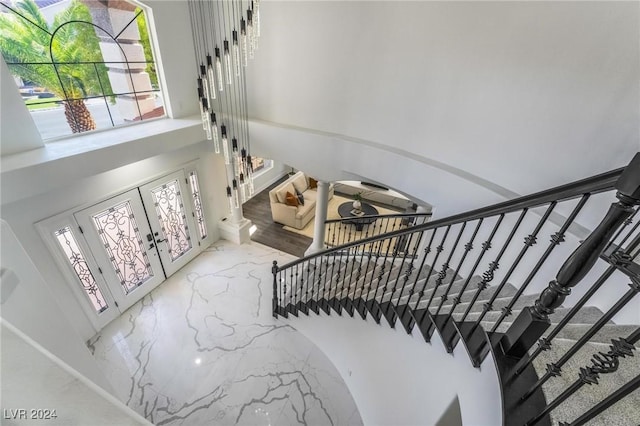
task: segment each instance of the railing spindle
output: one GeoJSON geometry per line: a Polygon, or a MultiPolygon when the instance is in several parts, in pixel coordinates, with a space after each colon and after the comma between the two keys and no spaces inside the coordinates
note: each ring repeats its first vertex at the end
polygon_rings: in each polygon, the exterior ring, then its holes
{"type": "Polygon", "coordinates": [[[476,237],[482,223],[482,220],[479,220],[474,230],[470,239],[464,247],[464,251],[462,256],[455,270],[451,279],[442,296],[439,304],[434,315],[439,315],[440,312],[444,304],[448,299],[448,296],[451,288],[456,279],[461,268],[466,258],[469,253],[473,248],[473,243],[476,237]]]}
{"type": "MultiPolygon", "coordinates": [[[[460,322],[464,322],[483,291],[487,288],[494,277],[494,273],[499,267],[499,263],[507,248],[510,244],[513,238],[524,218],[528,210],[529,209],[522,209],[521,213],[497,256],[489,265],[488,269],[482,274],[482,281],[478,284],[478,288],[467,308],[460,322]]],[[[474,327],[470,332],[475,331],[475,325],[474,327]]]]}
{"type": "Polygon", "coordinates": [[[613,405],[620,400],[636,390],[640,388],[640,375],[638,375],[609,396],[582,415],[571,423],[560,422],[558,426],[581,426],[585,424],[613,405]]]}
{"type": "Polygon", "coordinates": [[[536,302],[534,307],[523,309],[501,340],[502,347],[506,354],[521,359],[550,325],[549,315],[553,313],[564,301],[571,292],[571,288],[578,284],[591,269],[610,240],[619,228],[634,211],[634,206],[640,203],[640,154],[636,154],[620,176],[615,185],[618,190],[616,196],[619,201],[611,205],[606,215],[590,235],[571,255],[562,266],[556,277],[542,293],[536,302]]]}
{"type": "Polygon", "coordinates": [[[600,352],[593,355],[591,359],[592,365],[586,366],[580,369],[579,378],[557,397],[552,401],[537,415],[525,424],[525,426],[531,426],[537,423],[546,415],[557,407],[586,384],[592,385],[597,384],[600,374],[609,374],[618,370],[620,361],[619,358],[632,357],[636,342],[640,341],[640,328],[638,328],[626,338],[621,338],[617,340],[613,340],[607,353],[600,352]]]}
{"type": "MultiPolygon", "coordinates": [[[[466,227],[467,221],[463,222],[460,230],[458,234],[446,260],[443,264],[436,280],[429,299],[426,306],[427,311],[431,306],[432,301],[437,291],[440,287],[442,283],[448,272],[449,266],[452,258],[458,245],[462,235],[466,227]]],[[[453,278],[455,280],[455,274],[453,278]]]]}
{"type": "Polygon", "coordinates": [[[590,194],[584,194],[570,215],[565,221],[559,230],[554,234],[551,237],[550,243],[546,250],[538,261],[522,284],[518,289],[507,306],[502,308],[502,313],[490,331],[494,333],[507,316],[511,315],[513,306],[515,305],[532,280],[553,251],[560,243],[564,241],[564,236],[566,232],[586,203],[590,196],[590,194]]]}
{"type": "Polygon", "coordinates": [[[516,267],[518,266],[530,247],[536,244],[538,234],[557,204],[556,202],[552,202],[549,206],[531,234],[524,238],[524,246],[520,251],[512,263],[509,269],[498,286],[496,288],[489,300],[484,305],[483,310],[479,317],[476,321],[472,329],[472,331],[478,327],[488,312],[493,309],[493,304],[508,281],[516,267]]]}
{"type": "MultiPolygon", "coordinates": [[[[445,322],[446,324],[453,319],[453,313],[458,304],[461,302],[464,292],[466,292],[469,283],[487,251],[491,248],[491,244],[492,240],[501,224],[503,219],[505,215],[501,214],[495,224],[488,238],[482,244],[482,249],[464,284],[458,293],[458,295],[454,297],[452,307],[450,308],[448,316],[445,322]]],[[[482,219],[480,219],[480,223],[482,223],[482,219]]]]}
{"type": "MultiPolygon", "coordinates": [[[[448,225],[445,230],[443,237],[440,243],[436,248],[436,253],[433,261],[430,266],[430,270],[428,275],[425,280],[423,287],[419,293],[419,297],[416,303],[414,310],[417,310],[422,298],[424,295],[424,291],[430,279],[433,268],[437,261],[441,253],[444,249],[444,244],[445,242],[451,227],[451,225],[448,225]]],[[[419,322],[423,322],[426,315],[427,310],[425,310],[420,317],[419,322]]]]}
{"type": "Polygon", "coordinates": [[[272,312],[273,318],[277,318],[278,314],[277,312],[279,304],[278,295],[278,285],[277,280],[278,268],[277,261],[274,260],[272,264],[273,285],[273,289],[272,312]]]}
{"type": "Polygon", "coordinates": [[[583,335],[558,361],[547,365],[547,371],[520,399],[524,401],[548,380],[552,377],[557,376],[561,374],[561,370],[565,363],[576,353],[608,322],[626,305],[640,292],[640,283],[633,281],[629,284],[631,288],[583,335]]]}

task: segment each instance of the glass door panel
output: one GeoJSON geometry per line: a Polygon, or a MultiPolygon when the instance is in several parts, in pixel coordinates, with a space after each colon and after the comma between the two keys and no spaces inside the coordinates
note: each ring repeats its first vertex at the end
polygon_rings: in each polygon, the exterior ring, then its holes
{"type": "Polygon", "coordinates": [[[140,187],[140,192],[145,205],[159,254],[167,276],[171,275],[195,257],[199,250],[194,249],[194,242],[192,236],[196,229],[193,222],[193,215],[190,205],[184,201],[183,194],[189,194],[185,173],[181,170],[140,187]]]}
{"type": "Polygon", "coordinates": [[[86,242],[75,220],[67,214],[39,222],[36,227],[58,264],[63,275],[68,281],[71,290],[79,302],[81,307],[97,331],[122,313],[116,305],[108,285],[96,262],[92,252],[86,242]]]}
{"type": "Polygon", "coordinates": [[[75,217],[81,227],[88,242],[104,274],[108,285],[121,311],[126,309],[163,281],[165,276],[138,191],[134,189],[76,213],[75,217]]]}

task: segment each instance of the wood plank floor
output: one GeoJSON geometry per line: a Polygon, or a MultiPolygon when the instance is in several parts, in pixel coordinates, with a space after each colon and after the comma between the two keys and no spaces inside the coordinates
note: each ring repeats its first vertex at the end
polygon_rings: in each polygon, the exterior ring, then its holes
{"type": "MultiPolygon", "coordinates": [[[[278,180],[266,189],[259,193],[243,204],[243,213],[244,217],[252,221],[257,229],[251,237],[252,240],[265,245],[282,251],[298,257],[303,257],[306,250],[312,242],[312,239],[306,236],[291,232],[283,229],[283,225],[273,222],[271,212],[268,192],[290,177],[287,175],[278,180]]],[[[396,207],[377,203],[375,205],[400,212],[403,212],[396,207]]],[[[337,193],[345,197],[350,197],[347,195],[337,193]]]]}
{"type": "Polygon", "coordinates": [[[298,257],[303,257],[304,253],[311,243],[312,239],[306,236],[284,230],[283,225],[273,222],[271,212],[268,192],[288,178],[290,176],[285,176],[266,189],[259,193],[243,204],[243,213],[244,217],[252,221],[257,229],[251,237],[252,240],[298,257]]]}

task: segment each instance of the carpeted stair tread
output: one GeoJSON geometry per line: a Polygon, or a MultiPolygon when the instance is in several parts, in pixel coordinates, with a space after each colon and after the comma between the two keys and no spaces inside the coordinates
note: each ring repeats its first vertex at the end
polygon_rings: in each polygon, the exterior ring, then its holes
{"type": "MultiPolygon", "coordinates": [[[[590,306],[581,308],[572,319],[570,323],[577,324],[592,324],[600,318],[604,314],[597,307],[590,306]]],[[[558,323],[571,310],[568,308],[559,308],[550,316],[551,324],[558,323]]],[[[493,323],[500,317],[501,312],[497,311],[488,311],[483,320],[493,323]]],[[[480,312],[471,312],[467,317],[467,321],[476,321],[480,316],[480,312]]],[[[514,310],[511,317],[516,318],[521,311],[514,310]]],[[[453,315],[456,320],[461,318],[463,314],[455,313],[453,315]]]]}
{"type": "MultiPolygon", "coordinates": [[[[540,295],[523,295],[516,302],[512,308],[513,311],[520,310],[526,306],[532,306],[540,295]]],[[[511,296],[499,297],[494,302],[492,311],[501,311],[502,308],[507,306],[512,300],[511,296]]],[[[483,310],[483,303],[490,298],[490,294],[489,296],[484,298],[486,300],[480,300],[474,304],[470,312],[479,312],[483,310]]],[[[457,305],[454,312],[459,313],[463,313],[468,308],[470,301],[462,302],[457,305]]],[[[452,303],[452,298],[449,298],[442,308],[441,312],[449,313],[452,303]]],[[[490,289],[489,287],[486,293],[490,293],[490,289]]],[[[516,289],[512,285],[511,288],[516,289]]]]}
{"type": "MultiPolygon", "coordinates": [[[[607,374],[601,374],[598,380],[599,384],[585,385],[550,414],[555,425],[561,421],[570,422],[575,419],[640,373],[640,354],[636,348],[633,357],[619,358],[620,364],[617,371],[607,374]]],[[[601,352],[609,352],[609,344],[588,342],[563,366],[561,375],[549,379],[542,387],[548,402],[552,401],[577,379],[580,369],[592,365],[591,359],[594,353],[601,352]]],[[[628,396],[593,420],[588,424],[605,426],[616,425],[640,425],[640,392],[636,391],[628,396]]],[[[546,370],[546,365],[556,361],[576,343],[574,340],[555,338],[550,350],[543,352],[534,360],[533,364],[540,377],[546,370]]]]}

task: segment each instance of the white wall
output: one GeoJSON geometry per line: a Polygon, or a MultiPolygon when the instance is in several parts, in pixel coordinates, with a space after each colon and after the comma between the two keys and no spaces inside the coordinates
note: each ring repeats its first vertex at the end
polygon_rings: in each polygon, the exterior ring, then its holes
{"type": "Polygon", "coordinates": [[[381,145],[374,145],[353,139],[273,125],[257,121],[250,121],[249,130],[253,149],[262,152],[269,158],[277,158],[319,179],[328,181],[349,180],[357,176],[382,183],[391,188],[409,196],[420,204],[430,204],[435,206],[434,217],[440,218],[459,212],[497,202],[504,201],[505,197],[499,194],[501,189],[489,184],[490,189],[466,178],[467,174],[463,172],[441,167],[422,158],[414,158],[381,145]],[[382,166],[389,163],[392,167],[382,166]],[[434,204],[432,200],[440,201],[434,204]]]}
{"type": "Polygon", "coordinates": [[[0,311],[2,317],[45,348],[107,391],[112,391],[111,387],[103,375],[69,319],[63,314],[64,308],[58,304],[52,290],[46,285],[41,271],[37,269],[8,224],[1,219],[1,247],[3,275],[1,283],[4,302],[0,311]],[[8,285],[13,288],[11,294],[8,285]]]}
{"type": "Polygon", "coordinates": [[[194,48],[192,41],[188,7],[186,1],[176,0],[144,0],[140,2],[147,6],[147,16],[150,23],[149,27],[154,41],[154,50],[155,58],[159,65],[159,77],[166,98],[165,105],[168,115],[173,118],[187,117],[199,113],[194,48]]]}
{"type": "Polygon", "coordinates": [[[0,79],[1,83],[0,90],[0,156],[6,155],[43,146],[43,142],[30,114],[27,109],[17,89],[15,81],[10,72],[2,56],[0,54],[0,79]],[[20,123],[26,123],[26,125],[20,125],[20,123]]]}
{"type": "Polygon", "coordinates": [[[351,391],[365,425],[433,425],[438,421],[449,404],[457,395],[460,402],[463,424],[469,426],[501,425],[502,414],[500,390],[493,361],[490,355],[479,370],[472,367],[464,348],[460,343],[452,355],[446,353],[439,336],[435,333],[430,344],[426,343],[417,330],[409,337],[400,324],[392,330],[385,321],[378,325],[370,318],[366,321],[354,317],[321,314],[319,319],[316,315],[309,316],[289,317],[291,324],[319,347],[335,365],[351,391]]]}
{"type": "MultiPolygon", "coordinates": [[[[640,53],[638,36],[640,15],[638,2],[313,2],[269,1],[261,5],[262,35],[256,57],[248,69],[249,112],[256,120],[310,132],[321,132],[380,145],[392,151],[389,156],[372,157],[359,146],[353,152],[333,151],[332,137],[317,138],[327,152],[321,156],[309,155],[293,146],[306,136],[281,133],[281,144],[289,143],[293,151],[286,162],[304,170],[310,156],[318,164],[333,170],[337,155],[348,154],[349,161],[337,161],[349,170],[434,204],[438,216],[493,202],[497,198],[529,193],[625,165],[640,147],[638,137],[640,53]],[[405,153],[416,153],[421,159],[407,168],[397,166],[405,153]],[[387,166],[404,178],[382,175],[387,166]],[[451,172],[467,183],[450,179],[451,172]]],[[[253,141],[261,135],[257,129],[253,141]]]]}
{"type": "MultiPolygon", "coordinates": [[[[254,176],[254,194],[257,194],[268,187],[276,181],[282,177],[287,174],[290,169],[287,165],[280,161],[273,160],[273,166],[267,170],[261,171],[254,176]]],[[[252,154],[257,155],[255,151],[252,150],[252,154]]]]}

